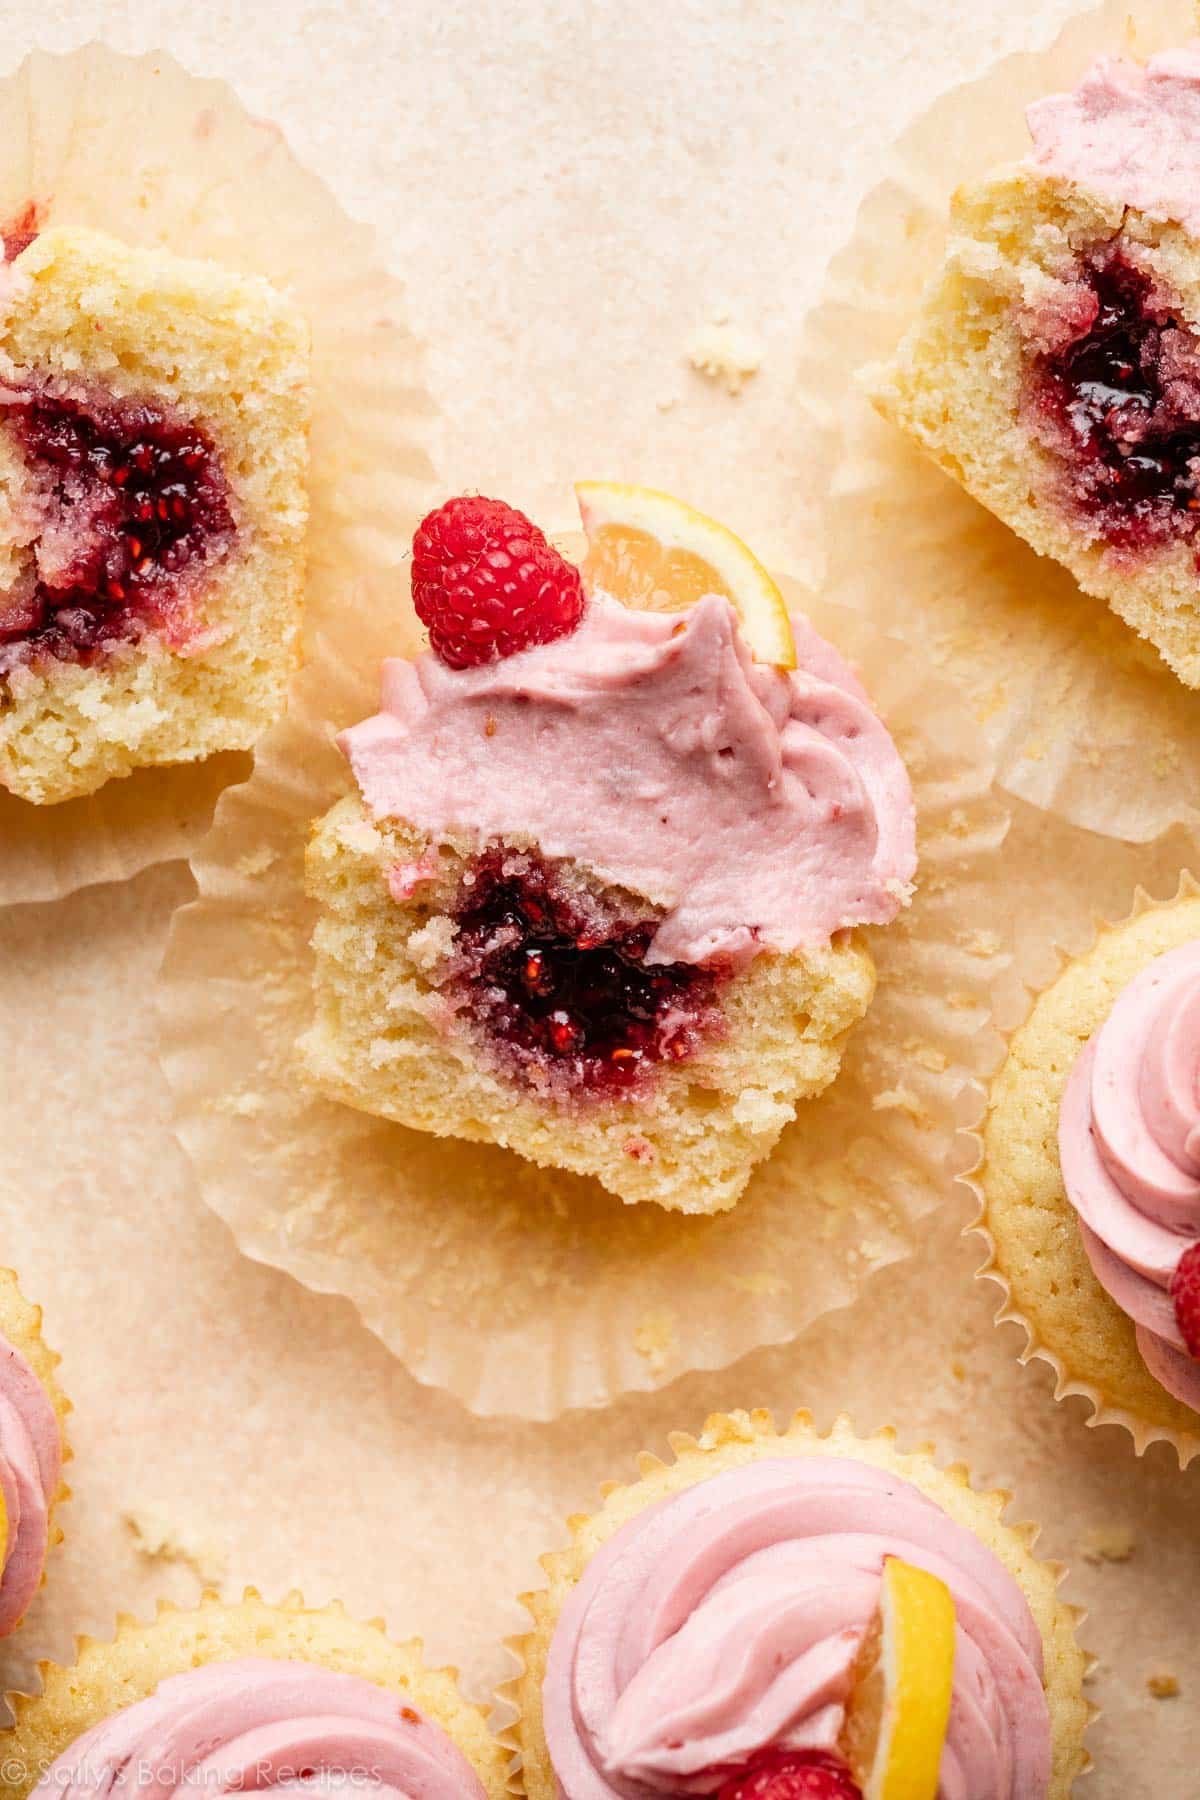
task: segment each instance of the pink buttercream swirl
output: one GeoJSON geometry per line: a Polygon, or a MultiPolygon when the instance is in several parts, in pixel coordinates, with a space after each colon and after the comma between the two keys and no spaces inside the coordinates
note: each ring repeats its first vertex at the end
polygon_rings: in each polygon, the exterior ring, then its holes
{"type": "Polygon", "coordinates": [[[1174,220],[1193,232],[1200,232],[1200,44],[1193,44],[1153,56],[1145,66],[1129,60],[1105,57],[1096,62],[1074,92],[1046,96],[1026,109],[1034,146],[1033,161],[1041,171],[1078,184],[1159,219],[1174,220]]]}
{"type": "Polygon", "coordinates": [[[59,1484],[62,1456],[61,1435],[54,1407],[32,1368],[17,1349],[0,1336],[0,1491],[3,1495],[8,1529],[0,1587],[0,1637],[16,1628],[40,1585],[48,1547],[50,1507],[59,1484]]]}
{"type": "Polygon", "coordinates": [[[1200,1238],[1200,940],[1161,955],[1130,982],[1075,1062],[1063,1096],[1059,1130],[1060,1159],[1065,1189],[1079,1217],[1083,1241],[1097,1278],[1135,1325],[1139,1350],[1153,1376],[1175,1397],[1200,1411],[1200,1363],[1189,1356],[1167,1288],[1183,1253],[1200,1238]]]}
{"type": "Polygon", "coordinates": [[[155,1800],[186,1794],[212,1797],[265,1790],[307,1796],[364,1791],[378,1800],[484,1800],[483,1785],[456,1746],[403,1696],[356,1676],[301,1662],[247,1658],[201,1666],[164,1680],[150,1696],[118,1712],[84,1733],[48,1768],[33,1791],[38,1800],[61,1800],[62,1795],[145,1795],[155,1800]]]}
{"type": "Polygon", "coordinates": [[[564,1800],[635,1800],[648,1795],[707,1795],[766,1750],[835,1752],[860,1643],[878,1608],[885,1559],[898,1556],[939,1576],[952,1590],[958,1623],[953,1699],[941,1770],[939,1800],[1043,1800],[1052,1766],[1049,1715],[1041,1679],[1044,1648],[1020,1587],[985,1546],[909,1483],[875,1466],[837,1457],[791,1457],[754,1462],[684,1490],[635,1516],[592,1557],[562,1611],[551,1646],[543,1690],[545,1736],[564,1800]]]}
{"type": "Polygon", "coordinates": [[[743,964],[761,950],[787,951],[824,944],[840,928],[891,920],[906,900],[915,870],[915,822],[910,784],[898,752],[852,671],[803,619],[794,621],[800,667],[791,674],[753,661],[728,601],[709,595],[683,615],[634,611],[596,594],[572,635],[480,667],[455,671],[430,655],[384,663],[381,712],[343,734],[340,741],[374,818],[402,818],[430,836],[454,832],[524,846],[536,844],[544,856],[575,860],[665,909],[646,961],[743,964]]]}

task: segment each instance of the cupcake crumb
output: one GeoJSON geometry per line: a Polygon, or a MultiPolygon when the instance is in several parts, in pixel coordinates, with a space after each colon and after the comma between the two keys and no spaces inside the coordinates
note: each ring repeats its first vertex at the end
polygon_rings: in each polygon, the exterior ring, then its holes
{"type": "Polygon", "coordinates": [[[1091,1528],[1083,1534],[1080,1543],[1080,1553],[1086,1562],[1096,1565],[1106,1562],[1121,1563],[1130,1560],[1134,1553],[1136,1541],[1133,1531],[1126,1526],[1114,1524],[1091,1528]]]}
{"type": "Polygon", "coordinates": [[[180,1563],[189,1567],[206,1586],[215,1586],[224,1578],[227,1562],[226,1555],[219,1547],[187,1530],[182,1530],[163,1515],[151,1509],[139,1509],[126,1512],[123,1516],[139,1553],[150,1561],[180,1563]]]}
{"type": "Polygon", "coordinates": [[[660,1310],[646,1315],[633,1333],[633,1345],[638,1354],[644,1358],[653,1372],[658,1375],[663,1372],[676,1348],[675,1320],[673,1314],[666,1310],[660,1310]]]}
{"type": "Polygon", "coordinates": [[[923,1117],[923,1109],[919,1098],[908,1088],[901,1085],[880,1092],[872,1097],[872,1106],[874,1111],[899,1110],[904,1111],[915,1120],[923,1117]]]}
{"type": "Polygon", "coordinates": [[[1147,1689],[1153,1698],[1163,1700],[1178,1697],[1181,1691],[1179,1682],[1175,1675],[1167,1671],[1158,1671],[1149,1676],[1146,1683],[1147,1689]]]}
{"type": "Polygon", "coordinates": [[[277,852],[265,845],[256,850],[246,853],[237,860],[236,867],[240,875],[251,878],[264,874],[278,859],[277,852]]]}
{"type": "Polygon", "coordinates": [[[709,380],[721,383],[732,397],[740,395],[747,380],[751,379],[760,370],[763,354],[761,345],[749,334],[723,320],[715,320],[694,333],[687,346],[686,357],[692,368],[709,380]]]}

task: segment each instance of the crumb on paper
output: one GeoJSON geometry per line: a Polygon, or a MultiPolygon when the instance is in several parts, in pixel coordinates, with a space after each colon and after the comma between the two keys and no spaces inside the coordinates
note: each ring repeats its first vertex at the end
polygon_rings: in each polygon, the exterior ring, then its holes
{"type": "Polygon", "coordinates": [[[278,852],[265,845],[246,853],[237,860],[236,867],[238,874],[244,877],[251,878],[264,874],[278,859],[278,852]]]}
{"type": "Polygon", "coordinates": [[[658,1375],[665,1369],[676,1347],[675,1314],[665,1309],[646,1314],[633,1333],[633,1344],[638,1354],[644,1358],[653,1372],[658,1375]]]}
{"type": "Polygon", "coordinates": [[[928,1071],[935,1073],[944,1073],[948,1066],[948,1058],[944,1052],[915,1038],[909,1038],[904,1045],[905,1053],[917,1064],[928,1071]]]}
{"type": "Polygon", "coordinates": [[[673,410],[677,404],[677,397],[673,395],[662,395],[656,401],[656,409],[662,413],[667,413],[673,410]]]}
{"type": "Polygon", "coordinates": [[[708,380],[721,383],[732,397],[740,395],[746,382],[757,374],[762,364],[763,350],[759,342],[748,333],[724,320],[715,320],[694,333],[687,345],[686,354],[691,367],[708,380]]]}
{"type": "Polygon", "coordinates": [[[150,1560],[185,1564],[207,1585],[216,1586],[224,1578],[227,1560],[219,1546],[168,1520],[165,1516],[149,1508],[126,1511],[123,1517],[139,1553],[150,1560]]]}
{"type": "Polygon", "coordinates": [[[876,1111],[899,1110],[906,1113],[915,1120],[924,1117],[924,1109],[918,1096],[902,1085],[880,1091],[872,1097],[872,1108],[876,1111]]]}
{"type": "Polygon", "coordinates": [[[266,1104],[265,1098],[260,1092],[246,1090],[237,1093],[221,1095],[213,1104],[213,1110],[225,1115],[251,1119],[258,1117],[264,1109],[266,1104]]]}
{"type": "Polygon", "coordinates": [[[1132,1557],[1136,1546],[1135,1533],[1127,1526],[1116,1524],[1092,1527],[1084,1533],[1080,1542],[1080,1552],[1084,1560],[1092,1564],[1128,1562],[1132,1557]]]}
{"type": "Polygon", "coordinates": [[[1001,949],[1002,943],[999,934],[993,931],[982,929],[974,929],[958,934],[958,941],[967,953],[974,956],[989,957],[997,955],[1001,949]]]}
{"type": "Polygon", "coordinates": [[[1147,1678],[1146,1686],[1152,1697],[1161,1700],[1178,1697],[1181,1690],[1177,1677],[1169,1671],[1156,1671],[1147,1678]]]}

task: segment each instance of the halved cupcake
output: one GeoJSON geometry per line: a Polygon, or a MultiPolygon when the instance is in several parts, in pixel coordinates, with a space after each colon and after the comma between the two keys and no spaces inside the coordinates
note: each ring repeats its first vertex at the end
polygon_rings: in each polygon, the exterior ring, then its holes
{"type": "Polygon", "coordinates": [[[1082,1741],[1090,1710],[1080,1692],[1086,1664],[1075,1638],[1076,1614],[1056,1596],[1061,1571],[1035,1559],[1032,1530],[1003,1523],[1007,1496],[976,1493],[961,1468],[940,1469],[927,1453],[900,1453],[890,1432],[860,1440],[843,1420],[822,1437],[802,1413],[780,1434],[767,1413],[711,1417],[699,1439],[673,1437],[674,1463],[643,1457],[640,1481],[610,1488],[598,1513],[570,1520],[570,1545],[543,1558],[549,1588],[526,1598],[534,1627],[515,1647],[524,1665],[511,1690],[528,1800],[648,1800],[666,1796],[753,1800],[1065,1800],[1087,1760],[1082,1741]]]}
{"type": "Polygon", "coordinates": [[[358,789],[319,822],[308,857],[309,889],[321,907],[315,942],[317,1021],[301,1046],[308,1073],[333,1097],[420,1130],[505,1144],[536,1162],[593,1175],[618,1196],[696,1213],[731,1206],[802,1100],[823,1090],[836,1075],[845,1036],[870,1003],[875,970],[856,927],[892,919],[909,898],[915,862],[912,792],[899,754],[852,671],[801,617],[792,619],[768,574],[729,532],[664,496],[591,484],[580,491],[593,550],[582,577],[523,516],[498,501],[455,499],[426,519],[414,539],[413,594],[433,647],[416,661],[384,664],[382,711],[342,737],[358,789]]]}
{"type": "Polygon", "coordinates": [[[1042,553],[1056,559],[1150,643],[1187,686],[1200,687],[1200,199],[1200,43],[1138,62],[1101,58],[1073,93],[1049,96],[1028,109],[1033,156],[955,194],[946,258],[891,366],[868,376],[875,402],[971,493],[1042,553]]]}
{"type": "Polygon", "coordinates": [[[160,1795],[278,1790],[319,1795],[335,1790],[436,1800],[500,1800],[507,1791],[507,1756],[488,1729],[485,1714],[460,1695],[453,1672],[426,1669],[417,1643],[392,1644],[379,1625],[352,1621],[338,1605],[310,1611],[294,1596],[273,1607],[249,1590],[241,1602],[223,1603],[210,1594],[191,1612],[164,1605],[151,1625],[122,1618],[113,1643],[81,1640],[74,1666],[43,1665],[41,1694],[12,1697],[15,1725],[0,1735],[5,1791],[16,1800],[34,1792],[45,1800],[82,1786],[94,1793],[122,1792],[130,1770],[160,1795]]]}
{"type": "Polygon", "coordinates": [[[308,331],[296,309],[263,280],[155,250],[133,249],[96,232],[58,226],[36,234],[0,272],[0,785],[39,805],[83,795],[139,766],[196,760],[222,749],[249,747],[282,709],[285,685],[298,656],[307,509],[308,331]]]}
{"type": "Polygon", "coordinates": [[[0,1268],[0,1638],[16,1630],[41,1585],[49,1549],[62,1539],[54,1514],[68,1492],[61,1477],[66,1454],[65,1421],[70,1408],[57,1379],[58,1357],[46,1346],[41,1333],[41,1311],[23,1297],[14,1273],[0,1268]]]}

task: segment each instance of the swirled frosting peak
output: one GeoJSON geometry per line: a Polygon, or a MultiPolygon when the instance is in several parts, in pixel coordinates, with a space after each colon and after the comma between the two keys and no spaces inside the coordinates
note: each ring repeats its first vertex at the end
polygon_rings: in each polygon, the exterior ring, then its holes
{"type": "Polygon", "coordinates": [[[58,1421],[50,1398],[27,1361],[13,1345],[0,1336],[0,1487],[8,1520],[0,1584],[0,1636],[9,1634],[21,1620],[40,1584],[48,1546],[50,1507],[59,1484],[62,1452],[58,1421]]]}
{"type": "Polygon", "coordinates": [[[1182,1255],[1200,1239],[1200,944],[1200,940],[1160,955],[1123,989],[1108,1017],[1077,1058],[1065,1090],[1060,1116],[1059,1145],[1064,1187],[1078,1215],[1085,1248],[1099,1281],[1135,1324],[1138,1346],[1150,1372],[1175,1397],[1200,1411],[1200,1362],[1189,1356],[1168,1290],[1182,1255]]]}
{"type": "Polygon", "coordinates": [[[913,1486],[888,1471],[849,1458],[792,1456],[754,1462],[683,1490],[634,1517],[594,1554],[560,1614],[548,1660],[543,1696],[545,1738],[564,1800],[634,1800],[643,1795],[708,1795],[766,1750],[835,1752],[853,1680],[856,1652],[878,1609],[885,1559],[894,1556],[925,1568],[948,1583],[956,1607],[957,1639],[952,1709],[941,1769],[940,1800],[1044,1800],[1051,1766],[1049,1715],[1041,1681],[1043,1644],[1020,1587],[988,1549],[913,1486]]]}
{"type": "Polygon", "coordinates": [[[850,669],[804,620],[795,621],[799,668],[790,674],[753,661],[728,601],[708,595],[683,615],[635,611],[597,593],[571,635],[479,667],[452,670],[431,654],[384,664],[382,709],[340,739],[373,816],[403,819],[432,836],[452,833],[539,847],[546,857],[574,859],[666,910],[645,960],[744,963],[761,949],[788,951],[825,943],[840,928],[892,919],[905,901],[915,869],[914,810],[907,774],[894,744],[850,669]]]}
{"type": "Polygon", "coordinates": [[[104,1720],[77,1739],[44,1774],[34,1792],[39,1800],[61,1800],[64,1794],[170,1800],[171,1795],[201,1795],[213,1800],[228,1794],[266,1791],[303,1795],[365,1793],[369,1800],[485,1800],[483,1787],[470,1765],[444,1733],[399,1694],[358,1677],[304,1662],[247,1658],[204,1665],[165,1679],[151,1695],[104,1720]]]}

